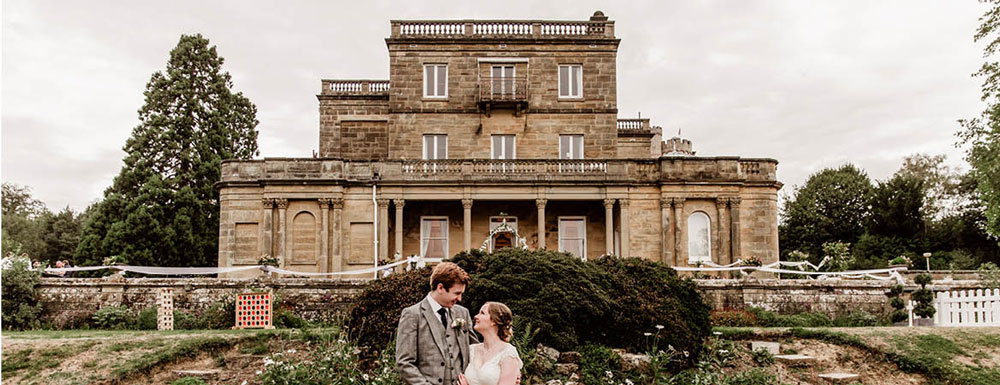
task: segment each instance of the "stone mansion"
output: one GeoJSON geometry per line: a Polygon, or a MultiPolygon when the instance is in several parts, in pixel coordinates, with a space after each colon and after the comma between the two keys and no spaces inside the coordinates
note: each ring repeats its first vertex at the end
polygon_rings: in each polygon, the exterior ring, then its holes
{"type": "Polygon", "coordinates": [[[689,141],[677,138],[661,141],[660,130],[647,119],[626,119],[618,117],[615,23],[598,11],[586,21],[515,20],[391,21],[391,35],[385,39],[389,55],[389,80],[323,80],[319,98],[319,156],[224,162],[218,187],[221,201],[219,267],[255,265],[262,256],[276,257],[283,269],[306,272],[336,272],[368,268],[395,255],[419,255],[431,261],[469,249],[515,247],[565,251],[584,259],[610,254],[640,257],[684,267],[707,261],[725,264],[745,256],[756,256],[766,263],[777,261],[778,251],[776,159],[695,156],[689,141]]]}

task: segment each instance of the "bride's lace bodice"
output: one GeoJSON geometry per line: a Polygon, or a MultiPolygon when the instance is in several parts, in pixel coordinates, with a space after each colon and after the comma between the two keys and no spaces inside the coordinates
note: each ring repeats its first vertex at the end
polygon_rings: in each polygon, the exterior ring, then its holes
{"type": "Polygon", "coordinates": [[[470,366],[465,370],[465,375],[470,385],[498,385],[500,376],[500,365],[506,357],[516,359],[518,372],[523,365],[515,347],[508,343],[504,343],[505,345],[501,352],[484,362],[479,362],[482,358],[478,357],[486,352],[482,344],[477,344],[470,346],[470,366]]]}

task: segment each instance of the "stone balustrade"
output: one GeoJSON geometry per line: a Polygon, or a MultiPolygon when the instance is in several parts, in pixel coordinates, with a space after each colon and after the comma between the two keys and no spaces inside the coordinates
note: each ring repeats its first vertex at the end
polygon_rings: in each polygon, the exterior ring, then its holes
{"type": "Polygon", "coordinates": [[[614,39],[614,22],[605,20],[591,21],[515,20],[392,20],[391,25],[391,38],[478,38],[589,38],[614,39]]]}
{"type": "Polygon", "coordinates": [[[322,89],[321,93],[324,95],[388,95],[390,82],[388,80],[350,79],[324,79],[322,82],[322,89]]]}
{"type": "Polygon", "coordinates": [[[772,184],[776,183],[776,161],[772,159],[750,159],[734,157],[665,157],[657,159],[590,159],[574,160],[539,159],[496,160],[490,159],[408,160],[396,160],[372,162],[322,158],[273,158],[245,161],[226,160],[223,164],[222,183],[294,181],[304,183],[326,182],[339,180],[358,181],[380,180],[385,181],[431,181],[440,182],[491,181],[495,182],[540,181],[645,183],[699,181],[718,181],[772,184]]]}

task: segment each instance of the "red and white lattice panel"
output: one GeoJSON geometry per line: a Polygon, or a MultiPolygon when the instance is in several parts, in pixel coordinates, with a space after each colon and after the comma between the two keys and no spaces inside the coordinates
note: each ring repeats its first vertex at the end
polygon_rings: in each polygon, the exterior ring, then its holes
{"type": "Polygon", "coordinates": [[[248,294],[238,294],[236,304],[236,323],[234,329],[256,328],[273,329],[272,318],[272,303],[273,297],[271,293],[246,293],[248,294]]]}

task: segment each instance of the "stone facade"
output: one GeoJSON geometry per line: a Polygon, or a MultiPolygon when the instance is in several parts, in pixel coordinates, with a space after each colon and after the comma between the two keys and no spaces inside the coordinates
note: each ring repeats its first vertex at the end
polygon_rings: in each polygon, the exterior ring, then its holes
{"type": "Polygon", "coordinates": [[[306,272],[337,272],[361,269],[397,255],[447,256],[485,244],[488,248],[525,243],[528,248],[572,250],[583,259],[609,254],[643,257],[676,266],[695,265],[689,245],[695,245],[704,259],[726,264],[744,256],[755,256],[768,263],[778,259],[776,163],[773,159],[694,156],[690,141],[678,138],[663,142],[658,128],[647,119],[618,119],[615,23],[599,13],[584,21],[392,21],[388,39],[390,80],[321,80],[318,157],[224,162],[220,188],[221,205],[219,266],[252,265],[262,256],[277,257],[282,268],[306,272]],[[489,233],[504,221],[518,232],[489,233]]]}

